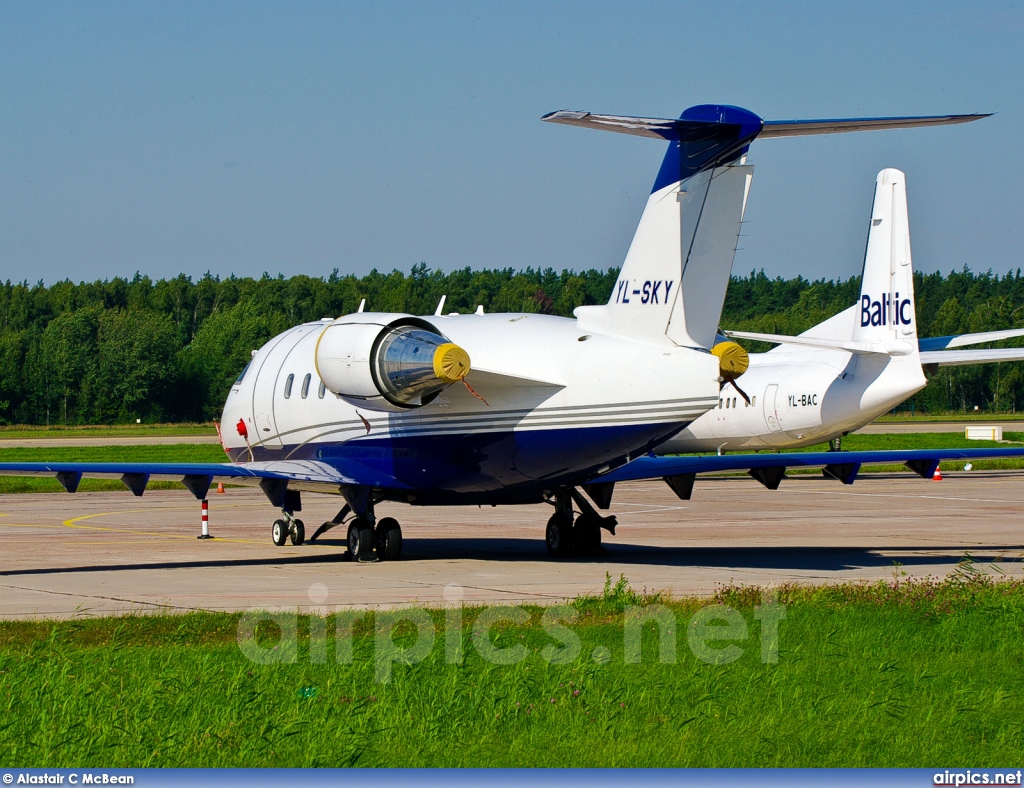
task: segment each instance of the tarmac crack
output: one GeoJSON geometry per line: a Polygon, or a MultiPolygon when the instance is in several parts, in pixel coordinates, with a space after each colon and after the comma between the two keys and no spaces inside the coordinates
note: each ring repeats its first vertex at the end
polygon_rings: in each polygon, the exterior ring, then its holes
{"type": "Polygon", "coordinates": [[[34,592],[55,596],[112,602],[119,602],[137,605],[142,605],[158,609],[169,610],[181,610],[195,612],[212,612],[205,608],[164,603],[152,602],[141,600],[96,594],[89,594],[66,592],[50,589],[45,589],[29,587],[24,587],[8,584],[0,584],[0,588],[7,588],[12,590],[34,592]]]}

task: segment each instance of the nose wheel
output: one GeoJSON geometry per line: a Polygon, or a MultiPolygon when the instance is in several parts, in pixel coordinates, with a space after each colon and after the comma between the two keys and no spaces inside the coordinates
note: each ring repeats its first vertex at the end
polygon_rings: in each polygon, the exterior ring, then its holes
{"type": "Polygon", "coordinates": [[[292,545],[299,546],[305,541],[305,536],[304,523],[300,520],[293,517],[286,513],[284,519],[279,519],[274,522],[272,526],[272,540],[275,546],[283,546],[286,542],[290,540],[292,545]]]}

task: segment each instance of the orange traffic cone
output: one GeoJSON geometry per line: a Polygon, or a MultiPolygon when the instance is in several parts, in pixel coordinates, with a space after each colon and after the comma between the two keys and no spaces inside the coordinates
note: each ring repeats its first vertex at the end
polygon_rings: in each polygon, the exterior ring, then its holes
{"type": "Polygon", "coordinates": [[[937,464],[933,476],[933,481],[942,481],[943,479],[940,468],[937,464]]]}
{"type": "Polygon", "coordinates": [[[222,494],[225,492],[224,485],[222,482],[218,484],[216,493],[217,492],[218,494],[222,494]]]}

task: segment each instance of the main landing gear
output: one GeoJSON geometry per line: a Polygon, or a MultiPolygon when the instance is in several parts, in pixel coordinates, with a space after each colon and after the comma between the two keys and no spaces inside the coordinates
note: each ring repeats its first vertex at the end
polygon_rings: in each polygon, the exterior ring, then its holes
{"type": "Polygon", "coordinates": [[[573,556],[600,556],[606,551],[602,544],[602,529],[607,529],[612,535],[618,520],[613,516],[601,516],[586,499],[574,487],[556,492],[548,502],[555,506],[556,510],[547,523],[545,538],[547,548],[550,555],[556,558],[567,558],[573,556]],[[574,502],[581,511],[577,517],[573,507],[574,502]]]}
{"type": "MultiPolygon", "coordinates": [[[[396,519],[387,516],[376,521],[371,507],[367,507],[366,513],[347,520],[347,530],[346,541],[349,559],[361,562],[372,562],[382,560],[396,561],[401,557],[403,544],[401,527],[396,519]]],[[[350,505],[346,504],[331,521],[324,522],[312,535],[308,541],[314,542],[324,533],[339,525],[343,525],[353,512],[350,505]]],[[[274,523],[274,544],[284,545],[284,536],[279,536],[279,522],[282,528],[286,527],[284,521],[279,520],[274,523]]],[[[301,544],[301,539],[298,543],[293,540],[293,544],[301,544]]]]}

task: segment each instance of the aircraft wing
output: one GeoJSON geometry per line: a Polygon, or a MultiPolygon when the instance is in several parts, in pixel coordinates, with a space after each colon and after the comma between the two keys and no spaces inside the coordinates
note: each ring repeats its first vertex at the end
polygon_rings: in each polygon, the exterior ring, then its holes
{"type": "Polygon", "coordinates": [[[342,486],[397,487],[396,480],[356,461],[290,460],[233,464],[227,463],[63,462],[0,462],[0,475],[54,477],[69,492],[75,492],[82,478],[120,479],[135,495],[142,495],[150,479],[180,481],[198,498],[203,499],[214,481],[274,488],[288,486],[292,488],[337,493],[342,486]]]}
{"type": "Polygon", "coordinates": [[[920,355],[922,365],[955,366],[982,363],[992,363],[1006,361],[1019,361],[1024,360],[1024,348],[992,348],[988,349],[922,351],[920,355]]]}
{"type": "Polygon", "coordinates": [[[920,475],[930,478],[941,460],[972,460],[1014,458],[1024,458],[1024,448],[1001,448],[977,449],[941,449],[735,454],[696,456],[643,456],[619,468],[591,479],[587,484],[594,484],[681,476],[724,471],[746,471],[760,480],[759,471],[778,470],[780,479],[785,468],[822,467],[827,475],[835,477],[848,484],[852,483],[861,465],[876,464],[904,464],[920,475]]]}

